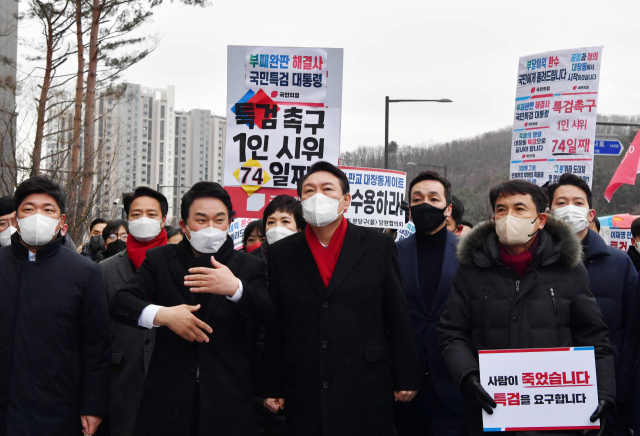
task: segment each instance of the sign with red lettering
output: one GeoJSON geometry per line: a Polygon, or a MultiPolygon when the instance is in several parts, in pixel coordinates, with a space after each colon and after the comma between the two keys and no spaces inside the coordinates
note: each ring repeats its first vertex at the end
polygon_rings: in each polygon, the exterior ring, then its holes
{"type": "Polygon", "coordinates": [[[596,429],[600,427],[599,422],[591,423],[589,419],[598,406],[598,398],[594,351],[593,347],[568,347],[566,348],[498,350],[479,350],[479,358],[482,386],[498,405],[492,416],[483,411],[484,431],[530,431],[596,429]]]}

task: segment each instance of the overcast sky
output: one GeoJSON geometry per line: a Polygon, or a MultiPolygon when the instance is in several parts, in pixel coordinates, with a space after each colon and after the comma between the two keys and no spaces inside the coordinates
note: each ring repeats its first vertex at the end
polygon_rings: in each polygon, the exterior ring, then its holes
{"type": "Polygon", "coordinates": [[[205,10],[166,1],[157,9],[153,22],[144,27],[148,32],[163,34],[160,47],[145,60],[124,74],[127,81],[160,88],[172,83],[176,88],[176,108],[188,110],[195,108],[209,109],[224,116],[226,100],[226,45],[344,47],[344,73],[341,147],[343,151],[362,145],[381,145],[384,140],[384,98],[451,98],[454,103],[403,103],[392,105],[390,113],[390,139],[402,145],[448,141],[511,125],[512,121],[518,60],[520,56],[561,49],[604,45],[598,113],[603,114],[640,114],[640,38],[636,19],[640,14],[640,1],[461,1],[426,0],[410,1],[295,1],[213,0],[205,10]]]}

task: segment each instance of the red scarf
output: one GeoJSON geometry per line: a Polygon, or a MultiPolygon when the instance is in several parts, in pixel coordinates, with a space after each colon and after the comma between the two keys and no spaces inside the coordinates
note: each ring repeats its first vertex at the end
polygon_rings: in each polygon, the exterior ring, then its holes
{"type": "Polygon", "coordinates": [[[519,278],[521,278],[529,267],[533,259],[537,253],[537,251],[539,244],[539,234],[538,234],[530,248],[526,251],[522,253],[514,255],[509,254],[500,242],[499,245],[501,259],[504,265],[514,269],[519,278]]]}
{"type": "Polygon", "coordinates": [[[136,270],[139,269],[145,258],[147,250],[161,246],[167,245],[167,236],[166,232],[163,228],[159,235],[150,241],[144,242],[138,241],[130,234],[128,235],[127,242],[127,253],[136,270]]]}
{"type": "Polygon", "coordinates": [[[345,237],[347,228],[348,227],[346,218],[343,217],[341,222],[332,237],[329,244],[326,248],[322,245],[309,225],[306,226],[305,235],[308,244],[314,258],[324,284],[327,288],[335,269],[345,237]]]}

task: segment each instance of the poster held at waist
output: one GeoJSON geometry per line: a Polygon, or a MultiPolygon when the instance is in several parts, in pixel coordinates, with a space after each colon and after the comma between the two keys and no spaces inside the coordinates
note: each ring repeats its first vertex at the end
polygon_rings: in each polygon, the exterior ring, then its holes
{"type": "Polygon", "coordinates": [[[568,347],[566,348],[495,350],[479,350],[479,361],[482,386],[498,405],[492,416],[482,411],[484,432],[511,431],[575,430],[599,428],[599,422],[591,423],[589,419],[598,406],[598,394],[595,363],[594,347],[568,347]]]}
{"type": "Polygon", "coordinates": [[[554,51],[521,57],[519,61],[513,130],[511,145],[510,179],[523,179],[541,186],[549,181],[553,183],[564,173],[574,173],[592,186],[594,147],[602,47],[586,47],[554,51]]]}
{"type": "MultiPolygon", "coordinates": [[[[289,193],[296,189],[299,180],[313,163],[323,159],[337,166],[339,160],[342,92],[342,49],[228,46],[227,96],[227,129],[225,149],[224,186],[234,198],[234,206],[248,213],[247,217],[260,218],[258,200],[250,201],[251,196],[263,189],[281,189],[289,193]]],[[[266,195],[272,198],[272,193],[266,195]]]]}
{"type": "Polygon", "coordinates": [[[349,181],[352,200],[345,216],[351,223],[366,227],[400,229],[405,225],[405,215],[400,203],[404,200],[406,181],[406,173],[398,171],[390,170],[341,166],[340,168],[346,175],[349,181]]]}

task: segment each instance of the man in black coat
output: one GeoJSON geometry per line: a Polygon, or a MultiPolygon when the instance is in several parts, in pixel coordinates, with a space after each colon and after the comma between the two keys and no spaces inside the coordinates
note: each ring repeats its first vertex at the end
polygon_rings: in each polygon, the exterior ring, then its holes
{"type": "MultiPolygon", "coordinates": [[[[587,227],[595,219],[596,212],[593,208],[591,190],[586,182],[576,175],[568,173],[561,176],[556,183],[549,185],[547,189],[549,206],[555,217],[566,222],[581,240],[584,257],[583,262],[588,272],[591,290],[599,306],[609,330],[608,336],[611,341],[616,369],[616,380],[620,379],[618,373],[620,353],[636,286],[637,272],[629,256],[621,250],[608,246],[599,234],[587,227]]],[[[620,435],[629,434],[629,407],[617,399],[615,408],[609,412],[606,435],[620,435]]]]}
{"type": "Polygon", "coordinates": [[[44,176],[36,176],[21,183],[15,194],[18,232],[12,235],[11,245],[0,250],[0,371],[0,436],[73,435],[94,434],[108,410],[109,376],[111,355],[109,318],[101,271],[97,264],[63,247],[60,232],[65,220],[64,194],[59,185],[44,176]]]}
{"type": "Polygon", "coordinates": [[[261,259],[235,251],[228,230],[232,214],[230,197],[218,183],[198,182],[182,198],[180,225],[186,237],[178,244],[162,246],[148,251],[143,263],[131,280],[115,294],[110,303],[110,315],[118,322],[149,328],[157,326],[156,341],[147,376],[134,431],[135,435],[203,435],[240,436],[257,434],[250,361],[250,351],[247,336],[248,322],[263,326],[273,317],[274,309],[267,292],[265,266],[261,259]]]}
{"type": "Polygon", "coordinates": [[[413,321],[413,325],[423,377],[422,388],[413,401],[406,403],[397,403],[395,420],[397,436],[422,436],[428,434],[439,436],[467,436],[467,427],[465,413],[465,400],[452,380],[439,348],[436,329],[447,302],[454,276],[458,267],[456,249],[459,237],[447,228],[446,222],[456,209],[456,198],[452,196],[450,181],[434,172],[429,171],[421,173],[409,183],[411,217],[416,228],[416,233],[398,242],[397,247],[405,294],[413,321]]]}
{"type": "MultiPolygon", "coordinates": [[[[113,321],[112,371],[110,413],[108,421],[111,436],[133,436],[135,422],[146,376],[155,344],[155,329],[141,329],[113,321]]],[[[163,228],[168,210],[168,201],[164,195],[148,187],[141,186],[125,197],[123,206],[129,223],[129,233],[126,244],[126,249],[99,263],[103,273],[108,300],[132,278],[141,265],[148,250],[167,244],[167,234],[163,228]]]]}
{"type": "Polygon", "coordinates": [[[579,240],[567,224],[546,215],[547,197],[540,187],[521,180],[512,180],[498,185],[491,190],[490,199],[495,215],[494,220],[475,227],[457,246],[460,263],[438,331],[443,355],[456,384],[460,387],[470,403],[468,419],[470,434],[483,434],[481,408],[491,415],[497,405],[481,386],[479,377],[478,350],[593,346],[595,353],[599,400],[598,408],[590,418],[592,423],[600,418],[603,426],[607,412],[616,399],[614,364],[607,328],[597,304],[589,289],[589,278],[581,260],[582,252],[579,240]]]}
{"type": "Polygon", "coordinates": [[[639,244],[638,238],[640,238],[640,218],[636,218],[632,223],[630,229],[632,236],[631,242],[629,247],[627,253],[631,260],[637,272],[640,272],[640,252],[638,248],[639,244]]]}
{"type": "Polygon", "coordinates": [[[274,412],[283,407],[286,417],[288,435],[321,436],[394,436],[393,409],[394,401],[410,401],[422,385],[410,316],[403,292],[395,243],[388,236],[347,223],[342,214],[350,204],[349,181],[342,171],[327,162],[315,163],[297,185],[302,202],[304,217],[308,224],[306,230],[288,237],[270,246],[268,257],[269,289],[276,308],[275,322],[267,330],[265,341],[265,405],[274,412]]]}

